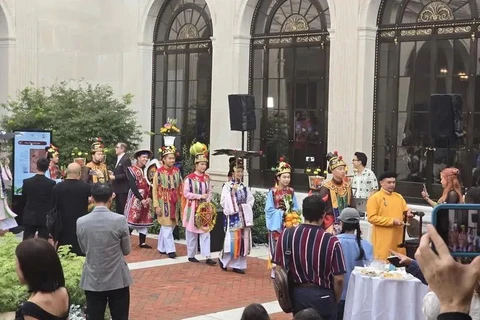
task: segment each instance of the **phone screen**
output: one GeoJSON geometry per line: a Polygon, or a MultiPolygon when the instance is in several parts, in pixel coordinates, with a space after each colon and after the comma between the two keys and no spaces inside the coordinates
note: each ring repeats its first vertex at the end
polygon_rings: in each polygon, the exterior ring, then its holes
{"type": "Polygon", "coordinates": [[[393,256],[389,256],[387,259],[390,263],[396,267],[402,267],[402,265],[400,263],[400,258],[394,255],[393,256]]]}
{"type": "Polygon", "coordinates": [[[437,212],[436,217],[435,226],[439,234],[448,246],[450,252],[455,256],[462,256],[480,254],[480,236],[478,226],[478,217],[480,210],[452,209],[442,209],[437,212]]]}

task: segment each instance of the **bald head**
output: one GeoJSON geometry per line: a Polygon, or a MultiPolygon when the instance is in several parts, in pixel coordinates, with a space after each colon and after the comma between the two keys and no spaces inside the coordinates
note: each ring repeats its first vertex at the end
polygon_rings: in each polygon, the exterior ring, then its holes
{"type": "Polygon", "coordinates": [[[74,162],[69,164],[66,171],[67,179],[80,179],[81,173],[81,166],[77,163],[74,162]]]}

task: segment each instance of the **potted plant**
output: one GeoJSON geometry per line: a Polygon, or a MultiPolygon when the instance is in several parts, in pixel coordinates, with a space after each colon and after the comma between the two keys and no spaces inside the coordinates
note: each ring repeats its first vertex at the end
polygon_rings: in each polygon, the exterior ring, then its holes
{"type": "Polygon", "coordinates": [[[164,145],[167,146],[173,146],[175,141],[175,134],[181,133],[177,126],[177,120],[173,118],[168,118],[166,123],[164,125],[160,130],[160,133],[163,134],[164,141],[164,145]]]}

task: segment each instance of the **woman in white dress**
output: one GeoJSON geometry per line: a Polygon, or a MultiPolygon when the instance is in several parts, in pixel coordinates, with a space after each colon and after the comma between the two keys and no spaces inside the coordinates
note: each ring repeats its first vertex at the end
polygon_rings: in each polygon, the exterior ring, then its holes
{"type": "Polygon", "coordinates": [[[225,217],[225,234],[224,249],[220,252],[219,263],[220,266],[225,272],[229,266],[237,273],[244,274],[247,267],[247,257],[250,252],[252,246],[251,239],[251,228],[253,225],[253,210],[254,198],[251,192],[242,182],[244,167],[243,160],[234,158],[230,163],[230,170],[229,174],[232,178],[229,182],[225,183],[222,190],[221,203],[225,217]]]}

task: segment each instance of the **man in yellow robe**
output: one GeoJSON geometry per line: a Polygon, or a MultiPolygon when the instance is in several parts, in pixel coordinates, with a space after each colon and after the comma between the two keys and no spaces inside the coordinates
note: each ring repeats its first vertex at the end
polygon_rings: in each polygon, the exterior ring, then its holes
{"type": "Polygon", "coordinates": [[[411,211],[408,207],[403,197],[398,193],[394,192],[396,184],[396,180],[397,174],[392,172],[384,172],[379,177],[381,189],[371,196],[368,200],[366,210],[368,216],[368,220],[372,225],[372,239],[374,260],[386,260],[390,254],[389,249],[403,254],[407,254],[404,248],[399,248],[398,245],[402,243],[404,230],[403,228],[404,224],[403,219],[405,211],[408,218],[412,217],[411,211]]]}

